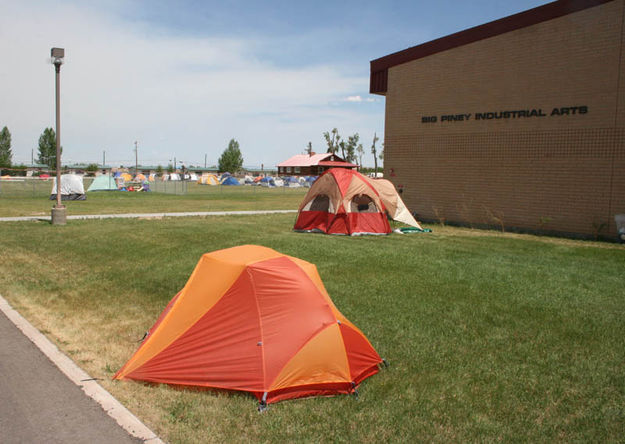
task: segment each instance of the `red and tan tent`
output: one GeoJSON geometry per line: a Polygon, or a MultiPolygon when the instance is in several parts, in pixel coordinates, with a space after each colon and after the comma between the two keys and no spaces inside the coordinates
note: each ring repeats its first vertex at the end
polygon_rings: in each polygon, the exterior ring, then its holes
{"type": "Polygon", "coordinates": [[[384,205],[389,216],[394,220],[419,229],[423,229],[409,211],[392,183],[385,179],[369,179],[369,181],[378,193],[384,205]]]}
{"type": "Polygon", "coordinates": [[[317,232],[332,234],[357,235],[368,234],[389,234],[391,230],[386,214],[396,220],[421,228],[408,211],[392,184],[388,181],[380,181],[369,178],[353,170],[335,168],[326,171],[313,184],[300,205],[297,219],[294,226],[294,231],[317,232]]]}
{"type": "Polygon", "coordinates": [[[261,406],[285,399],[308,396],[352,393],[364,379],[376,373],[382,360],[362,332],[341,314],[332,302],[314,265],[303,260],[281,254],[269,248],[249,245],[217,251],[203,255],[185,286],[169,303],[137,351],[117,373],[114,379],[129,379],[186,386],[202,387],[250,392],[260,400],[261,406]]]}

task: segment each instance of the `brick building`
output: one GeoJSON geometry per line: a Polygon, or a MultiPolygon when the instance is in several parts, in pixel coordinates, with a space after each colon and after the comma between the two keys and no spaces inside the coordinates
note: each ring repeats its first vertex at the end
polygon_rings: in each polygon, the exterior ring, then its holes
{"type": "Polygon", "coordinates": [[[404,202],[420,219],[476,226],[493,226],[524,231],[549,233],[580,237],[617,238],[614,215],[625,212],[625,0],[560,0],[371,61],[370,92],[386,96],[385,137],[385,176],[402,188],[404,202]]]}

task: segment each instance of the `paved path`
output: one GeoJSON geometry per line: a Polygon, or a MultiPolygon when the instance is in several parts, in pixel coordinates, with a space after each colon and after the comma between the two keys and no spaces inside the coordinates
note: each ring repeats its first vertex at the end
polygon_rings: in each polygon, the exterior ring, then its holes
{"type": "MultiPolygon", "coordinates": [[[[116,214],[82,215],[68,215],[67,220],[92,219],[127,218],[151,218],[174,217],[207,216],[251,215],[275,214],[292,213],[297,213],[297,210],[261,210],[257,211],[224,211],[202,212],[184,212],[162,213],[138,213],[116,214]]],[[[35,221],[39,220],[46,221],[50,221],[50,216],[23,216],[21,217],[0,217],[0,222],[23,221],[35,221]]]]}
{"type": "Polygon", "coordinates": [[[162,443],[159,439],[85,373],[83,372],[16,312],[0,296],[0,440],[3,444],[24,443],[60,443],[111,444],[162,443]],[[135,435],[130,435],[120,424],[135,435]],[[79,380],[71,381],[68,376],[79,380]]]}

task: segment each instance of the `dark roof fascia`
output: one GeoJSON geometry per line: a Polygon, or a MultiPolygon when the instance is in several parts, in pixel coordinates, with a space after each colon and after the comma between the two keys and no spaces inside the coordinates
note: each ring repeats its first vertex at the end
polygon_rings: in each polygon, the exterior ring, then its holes
{"type": "Polygon", "coordinates": [[[559,0],[544,5],[465,30],[379,58],[370,62],[370,93],[383,95],[387,90],[388,68],[429,56],[434,54],[527,27],[607,3],[615,0],[559,0]]]}

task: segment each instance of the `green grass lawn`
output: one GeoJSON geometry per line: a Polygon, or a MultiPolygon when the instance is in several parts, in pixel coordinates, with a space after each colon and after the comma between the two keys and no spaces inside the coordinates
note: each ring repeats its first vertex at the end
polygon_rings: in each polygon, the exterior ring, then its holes
{"type": "Polygon", "coordinates": [[[275,215],[147,220],[71,221],[66,227],[40,222],[0,224],[0,293],[78,363],[168,442],[476,442],[622,442],[625,431],[625,252],[624,246],[432,226],[434,233],[355,238],[293,233],[294,215],[275,215]],[[314,263],[337,307],[365,333],[379,353],[389,361],[391,367],[362,382],[359,400],[346,396],[292,400],[272,405],[264,415],[256,412],[256,400],[247,395],[189,391],[110,380],[113,374],[134,353],[143,334],[186,281],[202,253],[242,244],[260,244],[314,263]]]}
{"type": "MultiPolygon", "coordinates": [[[[244,186],[236,187],[199,185],[194,182],[186,185],[186,194],[181,195],[151,192],[88,192],[86,201],[66,201],[67,215],[173,212],[222,211],[232,210],[296,209],[307,191],[307,188],[273,188],[244,186]]],[[[37,183],[19,182],[2,182],[0,192],[0,217],[31,216],[50,216],[51,209],[55,202],[49,200],[51,184],[44,182],[37,183]]]]}

